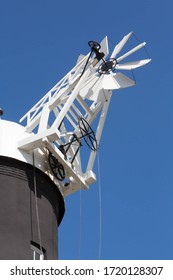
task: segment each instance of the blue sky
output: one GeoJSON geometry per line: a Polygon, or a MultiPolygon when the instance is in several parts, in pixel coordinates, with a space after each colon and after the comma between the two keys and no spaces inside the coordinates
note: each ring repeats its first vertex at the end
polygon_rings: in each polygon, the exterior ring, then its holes
{"type": "Polygon", "coordinates": [[[149,65],[135,70],[136,86],[119,92],[114,91],[99,150],[99,158],[95,166],[96,174],[100,168],[100,181],[92,185],[89,191],[81,191],[66,198],[66,213],[63,221],[59,229],[59,259],[98,259],[100,252],[100,237],[101,235],[101,259],[173,259],[173,140],[172,125],[173,119],[172,106],[173,102],[172,81],[172,46],[173,42],[172,21],[172,11],[173,5],[171,1],[132,0],[117,1],[113,0],[103,1],[58,1],[32,0],[28,1],[20,0],[0,1],[0,105],[5,110],[4,119],[16,122],[57,82],[75,65],[78,55],[89,51],[87,43],[90,40],[101,41],[104,36],[108,34],[109,39],[116,44],[126,34],[133,30],[139,41],[147,41],[147,49],[153,61],[149,65]],[[101,230],[100,234],[100,214],[99,187],[101,187],[101,230]]]}

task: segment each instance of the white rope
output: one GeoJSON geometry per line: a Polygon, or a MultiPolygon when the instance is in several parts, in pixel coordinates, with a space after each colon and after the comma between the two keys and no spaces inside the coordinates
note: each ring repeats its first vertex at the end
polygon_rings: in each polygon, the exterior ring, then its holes
{"type": "Polygon", "coordinates": [[[37,184],[36,179],[35,164],[35,159],[34,150],[33,153],[33,171],[34,175],[33,173],[34,177],[34,195],[35,199],[36,215],[37,222],[38,236],[39,240],[40,250],[42,253],[43,255],[42,247],[41,234],[40,227],[39,212],[38,206],[37,193],[37,184]]]}
{"type": "Polygon", "coordinates": [[[97,152],[97,156],[98,172],[98,186],[99,202],[99,234],[100,232],[99,237],[99,247],[98,257],[99,261],[101,258],[102,242],[102,199],[101,184],[100,168],[100,164],[99,151],[97,152]]]}

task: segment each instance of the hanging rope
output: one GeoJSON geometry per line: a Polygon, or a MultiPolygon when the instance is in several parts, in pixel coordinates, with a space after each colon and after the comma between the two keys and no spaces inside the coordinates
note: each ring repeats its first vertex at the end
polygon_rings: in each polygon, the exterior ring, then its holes
{"type": "Polygon", "coordinates": [[[100,261],[101,257],[102,243],[102,199],[101,184],[101,179],[100,168],[100,164],[99,151],[97,152],[97,156],[98,172],[98,186],[99,202],[99,247],[98,258],[100,261]]]}
{"type": "Polygon", "coordinates": [[[35,204],[36,212],[37,228],[38,232],[38,236],[40,248],[40,250],[42,253],[43,255],[42,247],[41,234],[40,227],[39,212],[38,207],[37,192],[37,187],[36,176],[35,163],[35,159],[34,150],[33,153],[33,173],[34,189],[35,204]]]}

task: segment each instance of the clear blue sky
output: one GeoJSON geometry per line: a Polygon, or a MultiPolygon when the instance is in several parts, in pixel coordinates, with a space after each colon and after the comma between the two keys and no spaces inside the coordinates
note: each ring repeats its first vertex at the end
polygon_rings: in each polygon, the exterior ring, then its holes
{"type": "MultiPolygon", "coordinates": [[[[118,92],[114,92],[104,130],[99,152],[100,178],[102,194],[102,220],[101,259],[173,259],[173,138],[172,127],[173,119],[172,62],[173,58],[172,1],[130,0],[87,1],[23,0],[9,0],[0,2],[0,106],[5,110],[4,119],[18,122],[20,118],[57,82],[75,65],[78,55],[89,51],[87,41],[92,40],[101,41],[106,34],[116,44],[123,36],[132,30],[139,39],[147,42],[147,48],[152,60],[150,64],[135,71],[135,75],[137,82],[137,86],[118,92]]],[[[98,259],[99,255],[100,231],[99,186],[98,182],[91,186],[89,191],[82,191],[66,198],[66,213],[63,221],[59,229],[59,259],[98,259]]],[[[98,175],[98,166],[96,162],[95,170],[98,175]]]]}

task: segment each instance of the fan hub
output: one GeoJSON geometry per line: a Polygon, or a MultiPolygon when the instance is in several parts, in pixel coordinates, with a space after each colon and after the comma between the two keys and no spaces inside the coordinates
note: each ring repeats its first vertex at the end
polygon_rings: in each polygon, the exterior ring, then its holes
{"type": "Polygon", "coordinates": [[[106,74],[114,70],[116,66],[117,62],[116,59],[110,59],[106,61],[105,61],[99,66],[98,71],[100,74],[106,74]]]}

